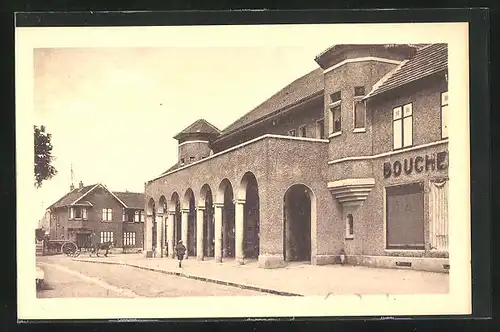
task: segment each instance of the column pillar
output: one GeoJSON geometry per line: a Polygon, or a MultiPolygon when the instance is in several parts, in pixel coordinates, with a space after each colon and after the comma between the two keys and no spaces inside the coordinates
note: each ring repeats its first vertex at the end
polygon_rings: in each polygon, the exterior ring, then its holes
{"type": "Polygon", "coordinates": [[[169,257],[174,258],[175,258],[174,248],[175,244],[174,230],[175,216],[175,211],[169,211],[168,215],[167,230],[167,239],[168,253],[169,257]]]}
{"type": "Polygon", "coordinates": [[[152,215],[148,215],[147,217],[146,215],[145,232],[145,243],[144,245],[146,257],[151,257],[152,253],[151,249],[152,247],[152,242],[153,236],[152,231],[153,221],[153,217],[152,215]]]}
{"type": "Polygon", "coordinates": [[[183,209],[182,212],[181,216],[182,232],[182,236],[181,238],[183,243],[186,248],[186,250],[184,258],[186,259],[188,256],[188,249],[187,251],[188,245],[188,224],[189,210],[187,209],[183,209]]]}
{"type": "Polygon", "coordinates": [[[222,262],[222,222],[223,204],[215,203],[217,204],[214,204],[215,230],[215,235],[214,233],[215,241],[215,252],[214,254],[216,263],[217,262],[222,262]]]}
{"type": "Polygon", "coordinates": [[[204,206],[199,206],[197,209],[196,226],[197,250],[197,259],[199,260],[203,260],[204,258],[204,254],[203,249],[204,245],[203,230],[203,224],[205,208],[204,206]]]}
{"type": "Polygon", "coordinates": [[[157,227],[156,234],[156,253],[157,257],[161,258],[163,255],[162,256],[163,249],[162,238],[163,226],[162,228],[163,222],[163,214],[157,214],[156,217],[156,223],[157,227]]]}
{"type": "Polygon", "coordinates": [[[244,263],[244,208],[245,200],[239,199],[234,201],[235,205],[235,256],[237,263],[243,265],[244,263]]]}

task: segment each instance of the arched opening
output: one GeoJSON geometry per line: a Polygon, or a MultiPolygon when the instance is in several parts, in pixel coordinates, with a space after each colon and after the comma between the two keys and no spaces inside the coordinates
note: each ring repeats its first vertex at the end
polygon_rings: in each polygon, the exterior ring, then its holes
{"type": "Polygon", "coordinates": [[[219,187],[219,199],[222,200],[223,205],[222,222],[222,258],[235,258],[235,210],[233,200],[233,189],[231,184],[228,179],[224,179],[221,183],[219,187]]]}
{"type": "Polygon", "coordinates": [[[196,256],[196,217],[195,200],[193,191],[189,188],[186,192],[184,198],[183,209],[188,209],[187,222],[187,243],[185,244],[187,249],[187,256],[196,256]]]}
{"type": "Polygon", "coordinates": [[[148,218],[150,218],[151,224],[152,243],[152,247],[147,250],[152,250],[156,247],[157,243],[157,233],[156,216],[155,201],[151,198],[148,203],[148,218]]]}
{"type": "Polygon", "coordinates": [[[244,240],[243,249],[245,258],[258,258],[259,253],[260,225],[259,200],[258,184],[255,175],[248,171],[243,177],[240,187],[239,196],[240,199],[245,199],[244,212],[244,221],[243,219],[244,227],[244,240]]]}
{"type": "Polygon", "coordinates": [[[179,195],[175,192],[174,192],[171,199],[171,207],[173,207],[172,211],[174,211],[173,224],[174,241],[173,245],[175,248],[175,246],[182,238],[182,233],[181,212],[179,195]]]}
{"type": "Polygon", "coordinates": [[[214,214],[213,199],[212,192],[209,186],[206,183],[202,188],[200,194],[200,202],[199,206],[204,207],[203,216],[203,257],[214,257],[215,251],[215,223],[214,214]]]}
{"type": "Polygon", "coordinates": [[[285,194],[284,199],[284,251],[283,249],[285,261],[311,261],[311,230],[313,193],[309,188],[301,184],[296,184],[289,188],[285,194]]]}
{"type": "MultiPolygon", "coordinates": [[[[157,208],[157,212],[161,218],[160,222],[162,223],[160,239],[161,243],[160,241],[159,249],[166,247],[167,232],[166,227],[168,215],[167,214],[167,199],[162,195],[159,200],[159,203],[157,208]]],[[[164,254],[168,255],[168,251],[164,254]]]]}

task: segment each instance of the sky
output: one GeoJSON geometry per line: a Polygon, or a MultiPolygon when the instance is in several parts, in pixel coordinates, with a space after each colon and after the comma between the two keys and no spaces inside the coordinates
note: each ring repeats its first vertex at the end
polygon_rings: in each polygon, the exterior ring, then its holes
{"type": "Polygon", "coordinates": [[[41,218],[45,208],[69,191],[72,166],[75,186],[81,181],[86,185],[101,182],[112,190],[143,192],[145,182],[159,175],[177,161],[177,141],[172,137],[198,119],[203,118],[222,130],[295,79],[318,67],[313,58],[331,45],[328,41],[314,41],[309,44],[304,40],[304,46],[261,46],[245,47],[239,46],[195,47],[81,48],[35,48],[34,53],[34,109],[36,125],[44,125],[52,137],[54,165],[59,172],[53,179],[46,181],[36,194],[41,218]]]}

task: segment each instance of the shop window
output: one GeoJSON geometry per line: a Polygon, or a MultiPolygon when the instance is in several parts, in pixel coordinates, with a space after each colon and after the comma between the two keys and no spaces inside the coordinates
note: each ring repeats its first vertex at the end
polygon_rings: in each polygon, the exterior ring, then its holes
{"type": "Polygon", "coordinates": [[[354,128],[357,129],[365,129],[366,116],[366,112],[365,103],[362,101],[355,101],[354,104],[354,128]]]}
{"type": "Polygon", "coordinates": [[[441,94],[441,134],[442,138],[447,138],[448,136],[448,120],[449,116],[448,105],[448,92],[446,91],[441,94]]]}
{"type": "Polygon", "coordinates": [[[112,215],[112,209],[108,208],[109,209],[104,208],[103,210],[102,208],[102,221],[111,221],[113,220],[112,215]]]}
{"type": "Polygon", "coordinates": [[[305,137],[307,136],[306,133],[307,135],[306,130],[306,126],[304,125],[305,126],[301,126],[299,129],[300,135],[301,137],[305,137]]]}
{"type": "Polygon", "coordinates": [[[100,233],[100,237],[101,243],[109,243],[109,242],[113,243],[114,241],[113,236],[113,232],[111,231],[101,231],[100,233]]]}
{"type": "Polygon", "coordinates": [[[393,149],[395,150],[400,149],[406,147],[412,146],[413,142],[413,122],[412,103],[397,107],[393,109],[393,149]]]}
{"type": "Polygon", "coordinates": [[[354,96],[357,97],[361,97],[365,95],[365,87],[363,86],[359,86],[354,88],[354,96]]]}
{"type": "Polygon", "coordinates": [[[338,106],[332,107],[330,110],[330,126],[331,130],[330,134],[340,134],[341,132],[341,107],[339,104],[338,106]]]}
{"type": "Polygon", "coordinates": [[[123,242],[125,246],[135,246],[136,244],[136,233],[134,232],[124,232],[123,235],[123,242]]]}
{"type": "Polygon", "coordinates": [[[341,99],[341,91],[338,91],[330,95],[330,102],[333,103],[339,102],[341,99]]]}
{"type": "Polygon", "coordinates": [[[316,125],[316,138],[320,139],[324,139],[325,138],[324,129],[324,119],[319,119],[321,120],[317,120],[316,125]]]}
{"type": "Polygon", "coordinates": [[[424,250],[424,208],[423,183],[414,183],[412,184],[388,187],[386,189],[386,249],[412,250],[424,250]]]}
{"type": "Polygon", "coordinates": [[[348,214],[347,216],[346,223],[346,237],[347,239],[351,239],[354,238],[354,222],[352,214],[348,214]]]}

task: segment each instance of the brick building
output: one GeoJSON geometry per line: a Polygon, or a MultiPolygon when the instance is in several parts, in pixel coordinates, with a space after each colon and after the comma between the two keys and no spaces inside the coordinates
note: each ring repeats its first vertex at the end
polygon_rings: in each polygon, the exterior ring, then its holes
{"type": "Polygon", "coordinates": [[[143,193],[123,192],[112,192],[104,185],[99,183],[85,187],[81,181],[79,187],[75,188],[71,185],[70,191],[49,207],[51,216],[49,236],[51,240],[58,239],[65,239],[74,241],[80,247],[85,247],[90,244],[92,232],[102,242],[113,241],[116,249],[134,250],[143,249],[144,237],[144,207],[145,201],[143,193]]]}
{"type": "Polygon", "coordinates": [[[447,44],[426,45],[335,45],[314,58],[319,67],[291,83],[222,131],[201,118],[174,137],[178,140],[178,162],[158,177],[146,183],[146,255],[151,255],[151,248],[161,243],[164,251],[156,257],[172,256],[175,243],[182,239],[188,248],[187,255],[203,259],[210,257],[221,263],[233,259],[242,264],[249,259],[257,259],[260,267],[271,268],[284,266],[287,261],[305,261],[314,264],[332,264],[338,262],[340,253],[345,252],[348,264],[391,267],[408,267],[425,270],[440,271],[448,269],[447,167],[448,163],[447,44]]]}

